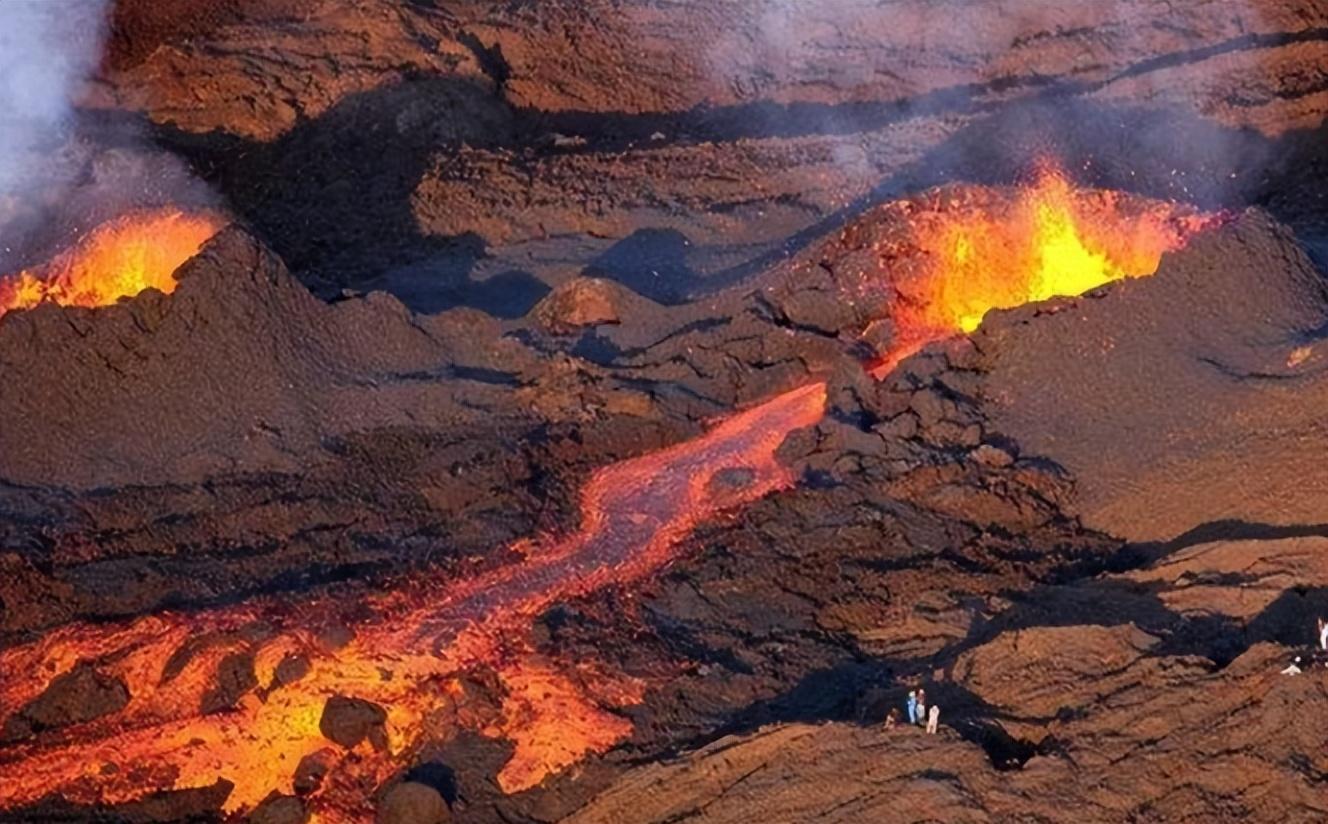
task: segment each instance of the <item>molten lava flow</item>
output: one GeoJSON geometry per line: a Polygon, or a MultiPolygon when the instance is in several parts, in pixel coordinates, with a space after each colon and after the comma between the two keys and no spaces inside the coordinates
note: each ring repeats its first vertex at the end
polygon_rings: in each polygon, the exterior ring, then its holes
{"type": "Polygon", "coordinates": [[[1214,221],[1183,207],[1109,191],[1076,189],[1061,171],[1045,165],[1033,185],[1015,191],[1013,198],[982,187],[947,191],[938,208],[916,208],[907,216],[912,230],[913,267],[894,282],[899,301],[891,313],[897,332],[895,349],[877,371],[878,375],[930,341],[976,330],[988,310],[1014,307],[1059,296],[1076,296],[1122,278],[1148,276],[1156,271],[1164,253],[1181,248],[1193,233],[1214,221]]]}
{"type": "MultiPolygon", "coordinates": [[[[125,802],[162,790],[201,787],[225,779],[235,784],[224,806],[233,813],[250,809],[272,791],[292,793],[297,764],[314,758],[330,770],[317,789],[302,788],[319,822],[371,820],[371,797],[424,745],[465,729],[511,741],[515,750],[497,780],[508,793],[524,789],[629,735],[632,725],[613,710],[641,701],[646,682],[541,655],[528,638],[532,623],[554,603],[649,576],[671,560],[680,542],[701,522],[794,483],[774,455],[789,433],[822,418],[828,387],[813,382],[732,417],[695,440],[598,470],[581,493],[581,529],[568,537],[521,542],[518,561],[457,582],[435,577],[353,599],[329,596],[302,606],[267,598],[196,614],[159,614],[121,625],[72,625],[32,642],[0,651],[0,782],[0,810],[21,807],[52,793],[81,804],[125,802]],[[101,715],[49,730],[31,709],[55,682],[90,668],[128,695],[101,715]],[[381,734],[335,744],[321,723],[332,695],[371,701],[386,710],[381,734]],[[468,678],[487,676],[497,702],[469,698],[468,678]],[[346,626],[350,633],[333,645],[319,627],[346,626]]],[[[881,214],[906,228],[907,240],[877,244],[879,265],[869,278],[878,286],[888,281],[894,300],[886,309],[897,335],[877,374],[929,342],[977,328],[987,310],[1086,291],[1118,278],[1151,274],[1165,251],[1176,248],[1208,220],[1183,209],[1111,193],[1075,191],[1062,176],[1051,173],[1017,194],[974,186],[888,207],[881,214]]],[[[84,262],[116,233],[100,231],[62,262],[35,300],[129,293],[127,289],[99,292],[85,285],[84,262]]],[[[159,215],[169,226],[192,225],[194,233],[173,248],[183,260],[213,228],[159,215]]],[[[170,260],[156,269],[169,281],[170,260]]]]}
{"type": "Polygon", "coordinates": [[[509,793],[535,785],[548,774],[613,745],[632,729],[626,720],[604,709],[640,701],[641,683],[540,658],[525,640],[533,621],[554,602],[638,579],[668,563],[675,547],[699,522],[791,484],[794,478],[774,457],[787,432],[816,423],[824,411],[825,385],[813,383],[727,420],[693,441],[604,468],[592,477],[582,495],[583,527],[570,537],[527,545],[522,561],[463,582],[425,581],[400,590],[364,596],[350,643],[331,651],[312,628],[336,620],[340,601],[331,599],[294,610],[279,602],[258,601],[195,615],[162,614],[119,626],[79,625],[61,628],[34,643],[0,651],[0,728],[10,732],[26,706],[82,661],[126,686],[128,704],[113,713],[0,749],[0,809],[30,804],[53,792],[74,803],[118,803],[159,790],[209,786],[222,777],[236,784],[225,805],[230,812],[251,808],[273,790],[292,793],[295,768],[305,756],[328,759],[334,770],[308,802],[323,822],[371,820],[370,797],[420,741],[462,726],[513,741],[516,751],[498,781],[509,793]],[[325,704],[335,694],[376,702],[387,710],[385,750],[366,740],[348,750],[329,742],[320,727],[325,704]],[[455,704],[463,673],[488,668],[507,697],[493,717],[468,718],[455,704]],[[239,661],[252,668],[258,684],[216,705],[218,677],[239,661]],[[308,670],[288,683],[277,676],[283,661],[303,658],[308,670]]]}
{"type": "Polygon", "coordinates": [[[174,271],[197,252],[223,226],[220,218],[207,214],[188,214],[172,208],[152,211],[134,212],[97,227],[77,244],[38,269],[0,278],[0,316],[11,310],[30,308],[44,302],[83,307],[105,306],[152,287],[168,294],[175,289],[174,271]]]}

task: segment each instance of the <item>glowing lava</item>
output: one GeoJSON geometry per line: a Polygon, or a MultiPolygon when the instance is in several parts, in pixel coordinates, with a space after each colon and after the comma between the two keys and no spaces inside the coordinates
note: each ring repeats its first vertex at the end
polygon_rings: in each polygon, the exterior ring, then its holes
{"type": "MultiPolygon", "coordinates": [[[[1184,206],[1130,196],[1114,191],[1076,189],[1062,171],[1044,164],[1032,185],[1014,190],[1013,198],[1000,190],[977,187],[946,189],[932,209],[905,202],[895,208],[913,206],[907,215],[912,235],[906,254],[911,264],[892,281],[899,298],[889,312],[897,330],[895,350],[877,374],[932,341],[976,330],[987,312],[1065,296],[1076,296],[1121,279],[1151,275],[1156,271],[1164,253],[1182,248],[1191,236],[1216,220],[1184,206]]],[[[883,250],[890,257],[900,256],[899,248],[883,250]]],[[[888,259],[882,262],[886,272],[896,269],[888,259]]]]}
{"type": "Polygon", "coordinates": [[[607,749],[631,731],[628,721],[604,709],[640,701],[642,687],[632,679],[610,678],[578,664],[554,666],[533,653],[525,638],[534,620],[553,603],[648,575],[671,560],[674,547],[701,521],[792,484],[793,478],[774,456],[789,431],[818,422],[826,402],[823,383],[797,389],[725,421],[695,440],[604,468],[592,477],[582,495],[583,526],[567,539],[535,542],[521,561],[465,581],[426,580],[388,593],[366,595],[346,646],[329,650],[311,627],[341,622],[335,598],[291,610],[287,604],[262,600],[196,615],[162,614],[121,626],[74,625],[56,630],[35,643],[0,651],[0,672],[26,674],[0,686],[0,726],[9,731],[24,707],[82,660],[125,685],[130,700],[120,711],[0,750],[0,810],[32,803],[52,791],[75,803],[114,803],[136,799],[155,790],[208,786],[223,778],[235,783],[225,807],[233,812],[254,806],[273,790],[292,793],[294,771],[302,758],[324,752],[335,768],[309,803],[325,822],[370,820],[373,791],[394,773],[409,750],[427,736],[438,738],[460,726],[513,741],[516,752],[497,780],[509,792],[526,788],[589,754],[607,749]],[[373,701],[387,709],[385,749],[366,741],[348,750],[330,743],[319,728],[325,702],[336,694],[373,701]],[[506,695],[499,713],[467,719],[456,703],[461,675],[481,667],[493,670],[506,695]],[[240,662],[257,677],[229,706],[214,707],[216,684],[240,662]],[[306,661],[307,671],[287,684],[278,679],[278,667],[290,657],[306,661]]]}
{"type": "MultiPolygon", "coordinates": [[[[536,651],[528,633],[538,616],[557,602],[642,579],[664,567],[697,524],[795,483],[774,455],[789,433],[821,420],[827,385],[813,382],[734,416],[694,440],[598,470],[582,492],[579,532],[522,544],[521,560],[460,581],[431,576],[384,592],[322,597],[310,604],[264,598],[195,614],[158,614],[120,625],[69,625],[30,643],[0,651],[0,809],[22,808],[52,793],[78,804],[126,802],[160,791],[234,782],[224,809],[241,814],[273,791],[292,794],[297,764],[315,758],[330,770],[316,790],[303,789],[317,821],[371,821],[373,795],[425,745],[466,729],[513,742],[514,754],[497,779],[507,793],[524,789],[631,734],[631,723],[613,710],[641,701],[646,682],[579,662],[550,660],[536,651]],[[96,718],[45,730],[32,708],[56,680],[89,668],[105,683],[121,684],[128,697],[96,718]],[[381,733],[348,746],[330,741],[320,723],[329,698],[337,695],[373,702],[385,711],[381,733]],[[467,678],[489,677],[500,697],[496,705],[467,697],[467,678]],[[337,643],[327,643],[329,625],[349,629],[337,643]]],[[[1115,279],[1152,273],[1163,255],[1211,220],[1186,209],[1111,193],[1074,190],[1062,175],[1047,172],[1030,188],[1016,192],[970,187],[884,207],[882,224],[903,225],[905,234],[875,246],[879,262],[869,279],[893,298],[885,310],[897,333],[878,374],[927,343],[977,328],[987,310],[1091,290],[1115,279]]],[[[170,271],[216,229],[212,223],[160,213],[145,224],[184,232],[149,260],[140,234],[127,258],[144,263],[109,267],[162,278],[133,275],[127,287],[89,287],[86,264],[127,234],[99,230],[43,278],[45,291],[7,306],[47,299],[89,305],[151,285],[170,291],[170,271]]]]}
{"type": "Polygon", "coordinates": [[[172,208],[131,213],[97,227],[72,248],[62,253],[40,268],[0,278],[0,316],[11,310],[30,308],[45,302],[74,306],[93,307],[108,305],[149,288],[169,293],[175,289],[174,271],[197,252],[224,225],[219,218],[206,214],[188,214],[172,208]]]}

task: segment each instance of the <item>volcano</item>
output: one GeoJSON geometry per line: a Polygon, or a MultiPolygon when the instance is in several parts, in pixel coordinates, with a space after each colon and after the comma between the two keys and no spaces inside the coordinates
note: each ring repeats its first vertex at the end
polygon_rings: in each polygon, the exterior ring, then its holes
{"type": "Polygon", "coordinates": [[[1324,472],[1317,461],[1328,295],[1322,275],[1328,13],[1311,2],[1075,6],[902,2],[525,4],[327,0],[144,2],[107,2],[104,44],[62,35],[47,49],[80,75],[59,125],[21,146],[24,188],[0,205],[0,821],[519,822],[1322,820],[1327,681],[1316,618],[1328,616],[1324,472]],[[939,711],[937,731],[892,722],[919,688],[939,711]]]}

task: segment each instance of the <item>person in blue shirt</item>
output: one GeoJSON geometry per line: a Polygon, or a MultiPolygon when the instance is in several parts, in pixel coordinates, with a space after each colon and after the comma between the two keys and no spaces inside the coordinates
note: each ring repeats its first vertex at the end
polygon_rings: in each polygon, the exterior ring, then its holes
{"type": "Polygon", "coordinates": [[[917,696],[916,691],[910,689],[907,699],[907,712],[910,725],[918,723],[918,713],[917,696]]]}

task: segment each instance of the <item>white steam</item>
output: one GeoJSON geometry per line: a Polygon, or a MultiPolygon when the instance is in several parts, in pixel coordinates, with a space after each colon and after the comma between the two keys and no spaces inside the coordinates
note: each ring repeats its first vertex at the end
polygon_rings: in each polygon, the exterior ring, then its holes
{"type": "Polygon", "coordinates": [[[57,143],[72,117],[74,100],[100,59],[106,24],[104,0],[0,0],[0,196],[20,194],[40,184],[41,164],[32,162],[34,154],[57,143]]]}

